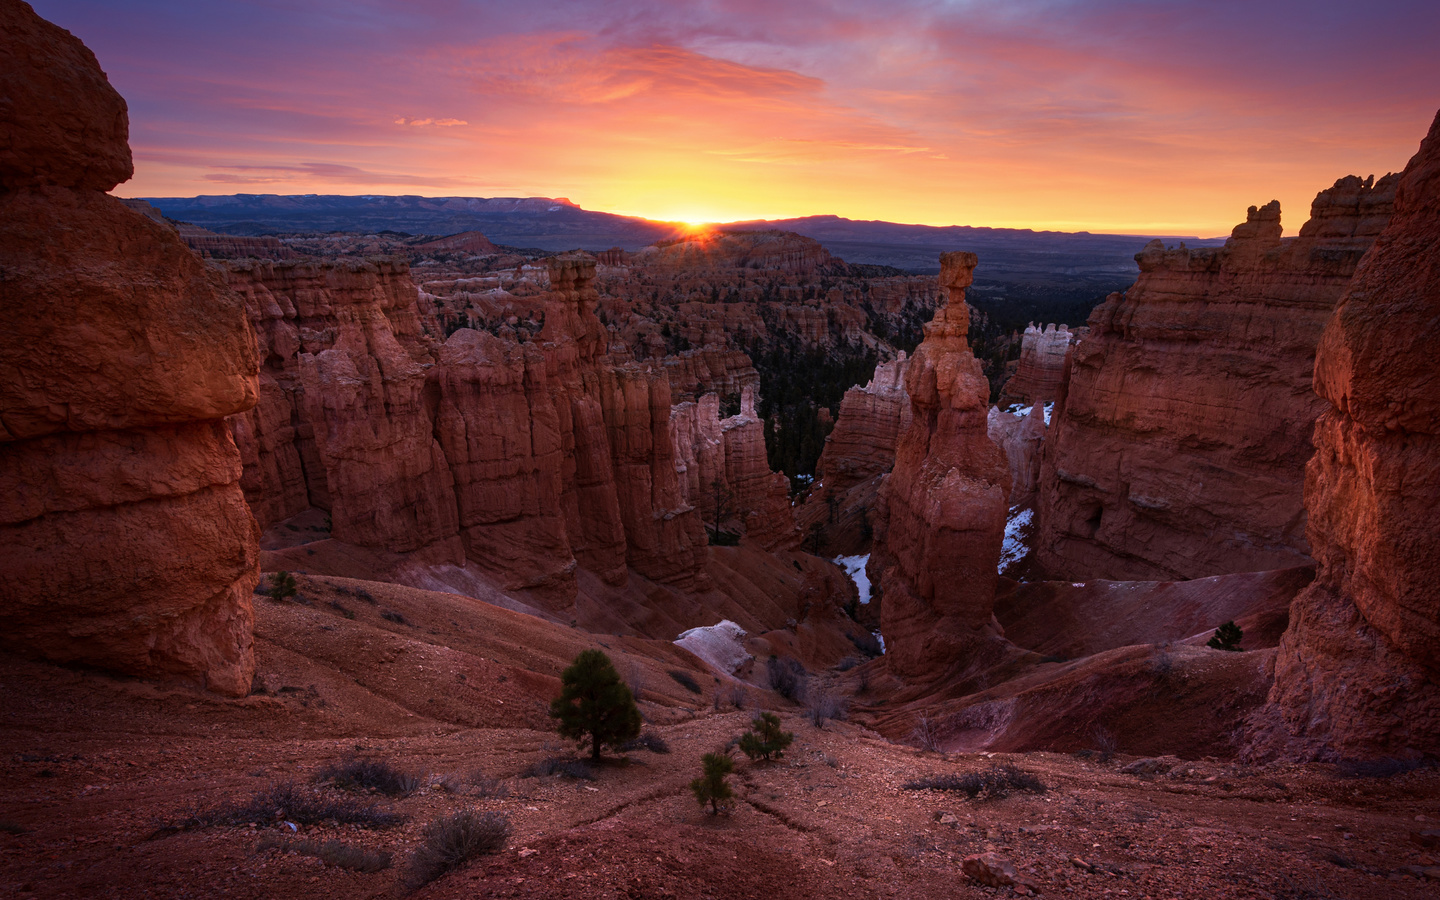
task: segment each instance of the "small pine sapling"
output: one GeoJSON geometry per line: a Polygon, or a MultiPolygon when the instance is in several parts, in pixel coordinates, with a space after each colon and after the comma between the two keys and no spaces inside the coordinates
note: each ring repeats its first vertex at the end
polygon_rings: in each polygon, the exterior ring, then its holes
{"type": "Polygon", "coordinates": [[[712,815],[718,815],[722,810],[728,812],[730,799],[734,796],[725,776],[733,772],[734,764],[731,757],[723,753],[706,753],[702,758],[702,776],[691,781],[690,786],[702,809],[708,804],[712,815]]]}
{"type": "Polygon", "coordinates": [[[639,736],[642,728],[642,720],[630,690],[621,678],[607,655],[600,650],[590,649],[581,652],[570,666],[561,673],[562,693],[551,702],[549,716],[559,720],[559,731],[562,736],[582,742],[588,737],[592,743],[592,760],[600,760],[602,746],[618,746],[639,736]]]}
{"type": "Polygon", "coordinates": [[[1207,642],[1207,646],[1214,649],[1236,652],[1242,652],[1239,644],[1243,637],[1243,630],[1232,621],[1228,621],[1217,628],[1211,639],[1207,642]]]}
{"type": "Polygon", "coordinates": [[[793,740],[793,733],[781,730],[779,717],[769,712],[763,712],[752,721],[751,729],[746,731],[739,739],[738,746],[751,760],[762,758],[768,761],[773,757],[780,757],[793,740]]]}
{"type": "Polygon", "coordinates": [[[270,584],[267,595],[273,600],[282,601],[295,596],[298,591],[298,584],[293,575],[286,571],[274,572],[270,577],[270,584]]]}

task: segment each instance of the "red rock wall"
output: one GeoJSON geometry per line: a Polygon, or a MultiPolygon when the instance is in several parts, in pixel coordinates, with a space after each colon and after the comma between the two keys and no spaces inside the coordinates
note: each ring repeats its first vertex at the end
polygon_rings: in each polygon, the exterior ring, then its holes
{"type": "Polygon", "coordinates": [[[880,488],[875,540],[869,565],[870,578],[883,588],[882,622],[890,670],[903,678],[936,677],[999,634],[992,612],[997,566],[1006,519],[1009,476],[1006,459],[986,435],[989,386],[967,343],[969,318],[964,296],[978,258],[970,253],[942,254],[940,284],[949,291],[948,302],[925,327],[925,338],[909,362],[904,380],[913,411],[909,427],[899,438],[894,469],[880,488]]]}
{"type": "Polygon", "coordinates": [[[9,650],[140,675],[190,677],[223,694],[247,694],[254,670],[252,591],[258,580],[258,531],[241,494],[239,457],[221,419],[256,404],[256,356],[241,303],[170,228],[152,221],[104,193],[131,174],[126,108],[89,51],[72,35],[37,17],[25,3],[0,6],[0,131],[6,136],[0,151],[0,293],[0,574],[6,600],[0,642],[9,650]]]}
{"type": "Polygon", "coordinates": [[[1032,324],[1026,328],[1022,338],[1021,353],[1016,372],[1007,382],[1001,392],[999,402],[1001,406],[1017,403],[1032,404],[1053,402],[1058,395],[1061,385],[1069,377],[1074,347],[1074,336],[1069,331],[1068,326],[1051,324],[1042,329],[1032,324]]]}
{"type": "Polygon", "coordinates": [[[1394,177],[1372,183],[1351,176],[1316,196],[1310,220],[1295,239],[1281,239],[1278,202],[1254,209],[1221,249],[1167,249],[1155,240],[1137,258],[1142,275],[1126,293],[1112,295],[1092,313],[1090,334],[1077,345],[1067,396],[1047,442],[1039,489],[1036,553],[1041,566],[1060,579],[1168,580],[1293,566],[1309,562],[1301,491],[1303,469],[1313,450],[1310,435],[1321,405],[1309,387],[1319,334],[1364,253],[1390,216],[1394,177]]]}
{"type": "Polygon", "coordinates": [[[244,298],[263,356],[261,404],[232,423],[245,463],[245,488],[262,528],[313,505],[331,511],[333,537],[353,544],[400,552],[414,550],[454,536],[458,529],[452,476],[437,441],[424,396],[430,349],[421,339],[413,286],[404,263],[383,261],[229,263],[230,283],[244,298]]]}
{"type": "Polygon", "coordinates": [[[684,402],[671,408],[670,431],[674,445],[674,459],[684,503],[694,506],[704,527],[714,528],[716,505],[716,481],[721,495],[731,513],[721,521],[721,531],[738,527],[748,541],[768,550],[793,545],[795,538],[795,521],[789,498],[787,478],[769,470],[763,432],[764,424],[755,413],[754,390],[747,387],[742,394],[740,413],[722,420],[719,416],[719,397],[713,393],[704,395],[696,402],[684,402]]]}
{"type": "Polygon", "coordinates": [[[1307,469],[1305,491],[1310,544],[1320,568],[1316,580],[1291,606],[1291,623],[1277,655],[1270,707],[1251,743],[1254,753],[1327,758],[1434,753],[1440,742],[1440,535],[1435,510],[1440,504],[1440,388],[1434,353],[1440,342],[1440,119],[1438,115],[1417,155],[1410,161],[1395,192],[1394,216],[1361,265],[1324,332],[1316,357],[1314,386],[1325,407],[1315,429],[1316,452],[1307,469]]]}

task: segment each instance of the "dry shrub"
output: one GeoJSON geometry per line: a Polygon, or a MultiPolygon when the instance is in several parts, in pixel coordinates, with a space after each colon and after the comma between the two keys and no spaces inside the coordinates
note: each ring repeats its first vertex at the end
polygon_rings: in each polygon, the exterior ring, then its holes
{"type": "Polygon", "coordinates": [[[422,776],[397,769],[385,761],[352,757],[337,764],[328,765],[315,775],[315,782],[328,782],[341,789],[361,791],[371,790],[393,797],[406,797],[420,789],[425,780],[422,776]]]}
{"type": "Polygon", "coordinates": [[[586,763],[577,759],[565,757],[551,756],[542,759],[532,764],[522,773],[522,777],[545,777],[557,775],[583,780],[594,780],[594,774],[586,763]]]}
{"type": "Polygon", "coordinates": [[[668,744],[659,734],[647,729],[639,736],[618,747],[621,752],[628,752],[640,750],[646,750],[660,754],[666,754],[670,752],[668,744]]]}
{"type": "Polygon", "coordinates": [[[988,771],[957,774],[951,773],[923,777],[906,782],[901,786],[907,790],[937,790],[963,793],[970,799],[992,800],[1007,797],[1011,791],[1022,791],[1034,793],[1045,793],[1047,788],[1036,775],[1007,764],[993,767],[988,771]]]}
{"type": "Polygon", "coordinates": [[[351,824],[367,828],[388,828],[403,823],[404,816],[383,809],[374,804],[363,805],[356,800],[320,796],[292,782],[282,782],[255,794],[247,801],[222,805],[207,811],[193,814],[178,826],[181,830],[223,825],[265,824],[284,821],[302,825],[315,825],[324,823],[351,824]]]}
{"type": "Polygon", "coordinates": [[[478,856],[502,851],[511,832],[509,820],[503,814],[474,810],[463,810],[427,824],[422,843],[412,856],[405,878],[406,885],[414,890],[463,865],[478,856]]]}
{"type": "Polygon", "coordinates": [[[320,842],[305,840],[292,840],[283,836],[267,836],[260,841],[256,852],[262,852],[273,849],[283,853],[292,853],[319,858],[325,865],[365,873],[374,873],[390,868],[393,856],[387,851],[374,851],[335,840],[320,842]]]}

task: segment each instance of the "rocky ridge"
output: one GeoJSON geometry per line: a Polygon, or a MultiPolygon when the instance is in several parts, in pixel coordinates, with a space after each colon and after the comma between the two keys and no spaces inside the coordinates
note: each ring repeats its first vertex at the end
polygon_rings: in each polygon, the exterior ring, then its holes
{"type": "Polygon", "coordinates": [[[1249,752],[1307,758],[1398,756],[1415,758],[1440,746],[1440,607],[1436,590],[1440,544],[1434,511],[1440,499],[1440,387],[1435,376],[1434,346],[1440,339],[1440,273],[1435,252],[1440,243],[1440,119],[1439,115],[1396,185],[1393,218],[1365,257],[1319,341],[1313,382],[1324,408],[1315,429],[1315,453],[1306,470],[1305,494],[1310,545],[1319,567],[1315,581],[1291,606],[1291,624],[1278,650],[1268,710],[1256,720],[1249,752]]]}
{"type": "Polygon", "coordinates": [[[1282,240],[1278,202],[1251,209],[1223,248],[1197,250],[1151,242],[1136,258],[1142,274],[1129,291],[1112,295],[1091,314],[1089,336],[1078,345],[1063,407],[1045,454],[1038,503],[1037,557],[1044,569],[1062,578],[1171,579],[1285,567],[1309,562],[1301,494],[1302,471],[1313,450],[1310,433],[1323,404],[1310,388],[1315,349],[1323,328],[1361,258],[1389,219],[1396,178],[1366,181],[1350,175],[1318,194],[1299,237],[1282,240]]]}

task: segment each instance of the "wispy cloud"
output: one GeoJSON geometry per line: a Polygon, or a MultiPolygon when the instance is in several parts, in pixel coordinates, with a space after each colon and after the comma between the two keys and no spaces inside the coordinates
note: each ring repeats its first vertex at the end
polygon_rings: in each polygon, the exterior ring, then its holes
{"type": "Polygon", "coordinates": [[[586,206],[665,217],[699,208],[720,219],[828,213],[905,221],[1224,233],[1250,204],[1280,197],[1293,230],[1313,194],[1342,174],[1397,170],[1412,153],[1440,98],[1440,7],[1431,0],[1380,0],[1364,5],[1326,0],[1085,0],[694,0],[568,0],[526,5],[459,0],[323,0],[302,4],[257,0],[198,5],[175,0],[35,0],[36,10],[86,39],[130,104],[138,176],[122,192],[185,195],[228,183],[299,193],[311,187],[568,196],[586,206]]]}

